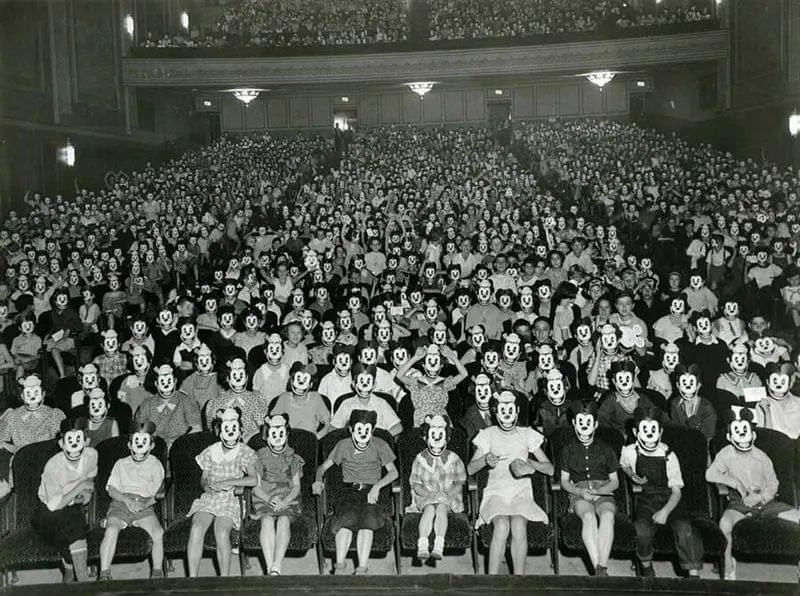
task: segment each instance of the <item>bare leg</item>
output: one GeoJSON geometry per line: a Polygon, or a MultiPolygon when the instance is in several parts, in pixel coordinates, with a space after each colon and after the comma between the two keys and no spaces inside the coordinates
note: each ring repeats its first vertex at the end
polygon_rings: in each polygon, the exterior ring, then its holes
{"type": "Polygon", "coordinates": [[[60,350],[54,347],[51,351],[51,355],[58,370],[59,378],[63,378],[65,375],[65,369],[62,356],[60,350]]]}
{"type": "Polygon", "coordinates": [[[214,518],[211,514],[203,512],[196,512],[193,517],[187,548],[187,558],[189,574],[190,577],[197,577],[200,561],[203,551],[203,541],[206,533],[213,522],[214,518]]]}
{"type": "Polygon", "coordinates": [[[337,567],[345,563],[346,556],[352,542],[353,533],[350,529],[342,528],[336,533],[335,538],[336,552],[335,554],[337,567]]]}
{"type": "Polygon", "coordinates": [[[266,573],[269,573],[273,566],[275,546],[275,518],[269,515],[265,515],[261,520],[260,543],[264,557],[266,573]]]}
{"type": "Polygon", "coordinates": [[[598,541],[599,543],[598,530],[598,521],[593,507],[587,502],[579,501],[575,503],[574,512],[582,520],[582,539],[593,568],[598,565],[599,556],[598,541]]]}
{"type": "Polygon", "coordinates": [[[274,551],[274,560],[272,566],[272,570],[281,572],[282,562],[285,556],[291,537],[291,525],[289,517],[285,516],[277,518],[274,551]]]}
{"type": "Polygon", "coordinates": [[[146,531],[151,538],[152,542],[152,548],[151,552],[152,566],[152,570],[163,572],[164,566],[164,553],[163,540],[164,530],[160,523],[156,517],[149,517],[136,521],[135,525],[146,531]]]}
{"type": "Polygon", "coordinates": [[[430,548],[429,537],[432,530],[436,513],[436,506],[431,504],[424,507],[419,522],[419,530],[418,545],[417,549],[419,558],[424,559],[428,558],[430,548]]]}
{"type": "Polygon", "coordinates": [[[615,512],[612,510],[602,510],[599,516],[600,517],[598,535],[598,565],[606,567],[607,565],[614,538],[614,532],[615,512]]]}
{"type": "Polygon", "coordinates": [[[221,576],[226,577],[230,575],[231,555],[231,549],[230,534],[234,524],[233,520],[227,517],[216,517],[214,520],[214,530],[216,542],[216,553],[221,576]]]}
{"type": "Polygon", "coordinates": [[[433,556],[438,559],[442,558],[446,534],[448,527],[448,521],[449,507],[446,505],[441,503],[436,505],[436,516],[434,522],[434,537],[433,556]]]}
{"type": "Polygon", "coordinates": [[[489,553],[489,575],[498,575],[501,562],[505,553],[508,537],[510,530],[510,522],[508,516],[497,516],[492,520],[493,526],[493,533],[489,553]]]}
{"type": "Polygon", "coordinates": [[[358,531],[357,536],[357,552],[358,566],[362,568],[367,568],[369,561],[372,547],[374,531],[373,530],[363,529],[358,531]]]}
{"type": "Polygon", "coordinates": [[[726,545],[724,553],[724,561],[726,573],[726,577],[731,576],[732,579],[735,579],[735,561],[732,555],[732,535],[733,527],[740,521],[745,518],[745,514],[729,509],[725,511],[720,519],[719,526],[726,539],[726,545]]]}
{"type": "Polygon", "coordinates": [[[527,536],[527,519],[521,516],[513,516],[511,519],[511,553],[513,568],[513,574],[519,575],[523,575],[525,571],[525,566],[528,549],[527,536]]]}
{"type": "Polygon", "coordinates": [[[108,519],[106,529],[100,547],[100,569],[101,573],[110,570],[114,555],[116,550],[119,533],[124,527],[121,521],[115,518],[108,519]]]}

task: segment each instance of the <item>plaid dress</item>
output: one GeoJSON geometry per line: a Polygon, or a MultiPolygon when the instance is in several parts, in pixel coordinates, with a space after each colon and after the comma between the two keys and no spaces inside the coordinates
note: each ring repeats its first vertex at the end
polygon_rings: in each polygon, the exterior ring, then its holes
{"type": "MultiPolygon", "coordinates": [[[[244,477],[247,467],[257,464],[257,452],[241,442],[236,448],[230,450],[224,449],[220,441],[204,449],[195,459],[198,465],[206,474],[207,482],[212,485],[225,480],[240,479],[244,477]]],[[[191,517],[197,512],[205,512],[217,517],[229,517],[234,523],[234,527],[239,530],[241,519],[241,510],[239,500],[235,495],[233,488],[220,491],[211,491],[207,488],[203,494],[193,502],[187,517],[191,517]]]]}
{"type": "Polygon", "coordinates": [[[463,492],[461,488],[466,481],[466,470],[463,462],[459,456],[451,451],[445,450],[440,457],[433,457],[426,448],[418,454],[413,463],[409,479],[412,495],[412,504],[407,508],[407,512],[421,512],[427,505],[445,504],[454,513],[460,513],[464,511],[463,500],[463,492]],[[432,495],[423,495],[418,492],[419,487],[432,495]]]}

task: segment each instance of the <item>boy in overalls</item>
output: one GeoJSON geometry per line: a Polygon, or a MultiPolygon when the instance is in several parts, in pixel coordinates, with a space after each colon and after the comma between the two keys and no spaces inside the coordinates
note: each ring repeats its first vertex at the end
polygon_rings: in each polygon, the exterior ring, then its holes
{"type": "Polygon", "coordinates": [[[663,430],[662,423],[663,415],[658,407],[637,407],[634,413],[634,423],[633,432],[637,442],[622,447],[620,466],[633,482],[643,488],[638,498],[634,521],[637,538],[637,556],[640,562],[641,576],[654,578],[655,574],[652,566],[653,542],[656,526],[669,524],[672,530],[680,565],[691,576],[698,576],[702,567],[703,553],[702,539],[689,521],[681,491],[684,485],[679,461],[675,453],[661,441],[663,430]]]}

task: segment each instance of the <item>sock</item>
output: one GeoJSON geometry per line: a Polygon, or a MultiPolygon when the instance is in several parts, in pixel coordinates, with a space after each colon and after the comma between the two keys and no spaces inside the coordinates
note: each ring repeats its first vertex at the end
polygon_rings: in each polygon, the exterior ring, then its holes
{"type": "Polygon", "coordinates": [[[435,536],[434,541],[433,551],[435,552],[442,553],[444,548],[445,539],[444,536],[435,536]]]}
{"type": "Polygon", "coordinates": [[[423,552],[428,552],[429,550],[429,541],[428,537],[420,537],[418,540],[418,551],[423,552]]]}
{"type": "Polygon", "coordinates": [[[87,560],[87,549],[82,549],[77,551],[71,551],[72,564],[74,568],[76,580],[80,582],[83,581],[87,581],[88,577],[87,560]]]}

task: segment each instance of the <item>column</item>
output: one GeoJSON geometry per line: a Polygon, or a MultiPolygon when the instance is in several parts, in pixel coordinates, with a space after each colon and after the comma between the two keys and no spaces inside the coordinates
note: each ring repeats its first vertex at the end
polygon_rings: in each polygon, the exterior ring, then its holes
{"type": "Polygon", "coordinates": [[[53,105],[53,121],[57,124],[61,122],[62,118],[71,115],[73,99],[72,95],[70,58],[73,54],[70,47],[68,16],[66,2],[62,0],[47,0],[50,44],[51,82],[53,105]]]}
{"type": "Polygon", "coordinates": [[[786,36],[786,77],[789,83],[796,85],[800,83],[800,3],[793,1],[788,2],[786,36]]]}

